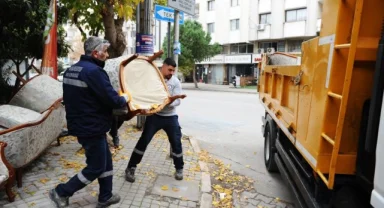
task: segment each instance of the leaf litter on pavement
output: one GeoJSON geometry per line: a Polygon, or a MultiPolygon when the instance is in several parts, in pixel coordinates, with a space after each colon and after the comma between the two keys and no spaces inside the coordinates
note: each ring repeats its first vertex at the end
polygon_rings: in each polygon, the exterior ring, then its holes
{"type": "Polygon", "coordinates": [[[254,182],[251,178],[244,176],[238,174],[232,170],[229,164],[224,164],[220,159],[214,159],[206,150],[202,150],[199,155],[199,160],[205,162],[211,166],[212,187],[213,189],[212,195],[213,199],[212,205],[215,207],[226,208],[230,208],[234,207],[233,202],[233,194],[235,191],[238,195],[245,191],[250,191],[254,190],[253,184],[254,182]]]}

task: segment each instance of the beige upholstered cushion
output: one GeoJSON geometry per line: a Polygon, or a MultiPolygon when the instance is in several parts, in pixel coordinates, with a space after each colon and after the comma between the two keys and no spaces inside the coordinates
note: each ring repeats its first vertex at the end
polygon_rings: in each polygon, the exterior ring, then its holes
{"type": "Polygon", "coordinates": [[[7,180],[9,176],[9,172],[7,168],[1,158],[0,156],[0,184],[1,184],[6,180],[7,180]]]}
{"type": "Polygon", "coordinates": [[[168,91],[161,74],[159,70],[152,64],[146,60],[140,58],[136,58],[136,59],[128,63],[121,74],[121,80],[123,85],[123,89],[129,94],[130,98],[130,102],[129,102],[131,110],[144,109],[155,109],[161,107],[167,100],[169,95],[168,91]]]}
{"type": "Polygon", "coordinates": [[[57,100],[62,98],[63,94],[62,87],[62,83],[46,75],[38,75],[27,82],[16,94],[9,103],[10,105],[19,106],[25,108],[30,109],[39,113],[41,113],[45,111],[54,104],[57,100]]]}
{"type": "Polygon", "coordinates": [[[34,121],[38,121],[41,117],[42,115],[32,110],[16,106],[8,105],[1,105],[0,108],[0,126],[2,126],[6,128],[10,128],[23,124],[29,123],[34,121]]]}

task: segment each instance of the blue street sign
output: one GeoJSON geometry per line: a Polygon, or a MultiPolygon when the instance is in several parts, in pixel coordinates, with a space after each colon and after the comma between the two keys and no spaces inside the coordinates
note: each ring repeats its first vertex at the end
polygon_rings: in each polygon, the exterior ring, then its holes
{"type": "MultiPolygon", "coordinates": [[[[160,20],[158,21],[172,22],[173,24],[174,20],[174,9],[172,8],[159,5],[155,5],[155,12],[154,10],[155,15],[155,19],[160,20]]],[[[183,24],[184,22],[184,13],[182,12],[180,12],[180,18],[179,24],[183,24]]]]}

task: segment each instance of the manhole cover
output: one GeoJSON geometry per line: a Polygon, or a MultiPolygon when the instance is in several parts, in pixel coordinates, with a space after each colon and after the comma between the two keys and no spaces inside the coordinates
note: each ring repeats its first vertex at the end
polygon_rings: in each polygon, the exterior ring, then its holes
{"type": "Polygon", "coordinates": [[[155,184],[152,190],[152,194],[153,194],[175,198],[193,201],[198,201],[199,199],[199,183],[195,181],[178,181],[173,178],[174,177],[164,176],[159,176],[155,182],[155,184]]]}

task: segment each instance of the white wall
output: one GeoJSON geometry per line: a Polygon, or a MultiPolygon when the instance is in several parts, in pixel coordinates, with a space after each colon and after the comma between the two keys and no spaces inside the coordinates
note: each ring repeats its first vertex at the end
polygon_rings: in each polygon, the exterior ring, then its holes
{"type": "Polygon", "coordinates": [[[260,40],[267,39],[271,39],[271,27],[272,29],[271,25],[265,25],[265,29],[263,30],[258,31],[258,39],[260,40]]]}
{"type": "MultiPolygon", "coordinates": [[[[285,8],[286,10],[291,9],[303,8],[307,6],[307,0],[285,0],[285,8]]],[[[317,0],[308,0],[308,2],[316,2],[317,4],[317,0]]]]}
{"type": "Polygon", "coordinates": [[[322,12],[320,11],[319,10],[319,5],[318,1],[312,0],[307,0],[307,15],[306,32],[306,36],[316,36],[317,28],[317,22],[319,18],[319,12],[322,12]]]}
{"type": "Polygon", "coordinates": [[[285,17],[284,0],[273,0],[272,10],[271,25],[272,25],[271,30],[271,38],[274,39],[278,39],[283,37],[283,24],[285,21],[285,17]]]}
{"type": "Polygon", "coordinates": [[[288,22],[284,23],[284,36],[285,38],[294,37],[300,37],[305,36],[306,33],[305,28],[306,30],[305,24],[306,26],[306,21],[299,21],[295,22],[288,22]]]}
{"type": "Polygon", "coordinates": [[[250,2],[255,0],[239,0],[239,6],[231,7],[230,0],[216,0],[215,2],[214,11],[208,11],[208,5],[207,0],[197,0],[196,3],[199,3],[199,16],[198,21],[203,25],[203,29],[207,32],[207,23],[215,23],[215,32],[211,35],[213,40],[221,44],[226,44],[242,42],[247,42],[248,40],[249,19],[250,13],[245,11],[249,11],[250,2]],[[233,31],[230,30],[230,19],[240,19],[239,30],[233,31]]]}
{"type": "MultiPolygon", "coordinates": [[[[259,6],[258,10],[259,14],[262,13],[267,13],[271,12],[272,5],[271,2],[273,0],[259,0],[258,3],[259,1],[259,6]]],[[[256,4],[256,0],[255,0],[252,2],[256,4]]],[[[257,11],[256,9],[255,11],[257,11]]]]}
{"type": "Polygon", "coordinates": [[[230,7],[230,0],[215,0],[215,11],[207,11],[208,0],[196,0],[199,4],[199,16],[198,21],[202,24],[205,31],[207,30],[207,23],[215,23],[215,31],[212,35],[212,39],[220,44],[225,45],[233,43],[242,43],[251,41],[277,39],[282,39],[286,37],[311,36],[316,36],[316,26],[320,12],[318,0],[239,0],[239,6],[235,7],[230,7]],[[285,25],[285,11],[291,9],[296,9],[299,8],[307,8],[307,19],[304,23],[294,23],[285,25]],[[259,23],[259,14],[263,13],[271,13],[271,25],[266,27],[264,31],[257,31],[257,26],[259,23]],[[240,19],[240,30],[234,31],[230,30],[230,19],[240,19]],[[290,28],[295,31],[287,31],[290,28]]]}

